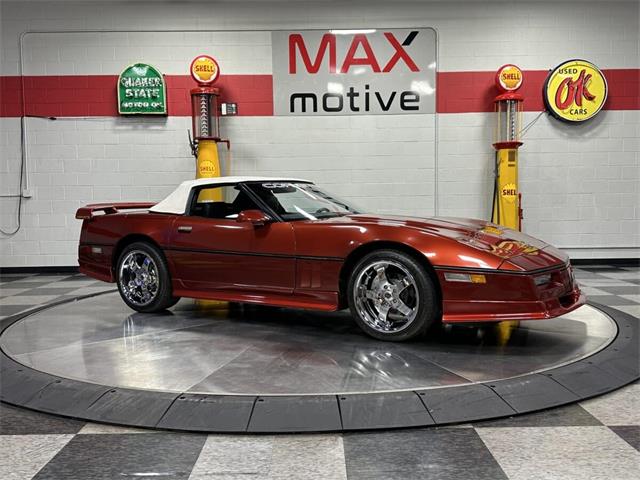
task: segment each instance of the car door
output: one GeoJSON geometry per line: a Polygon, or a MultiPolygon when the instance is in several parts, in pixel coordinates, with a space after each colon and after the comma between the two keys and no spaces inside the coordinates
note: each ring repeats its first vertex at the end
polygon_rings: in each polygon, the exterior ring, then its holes
{"type": "Polygon", "coordinates": [[[270,222],[260,226],[247,222],[238,222],[237,215],[241,210],[260,209],[241,187],[236,185],[206,186],[193,191],[192,199],[185,215],[178,217],[174,222],[169,242],[168,254],[178,281],[187,289],[246,293],[251,291],[289,294],[293,292],[295,279],[294,233],[290,222],[270,222]]]}

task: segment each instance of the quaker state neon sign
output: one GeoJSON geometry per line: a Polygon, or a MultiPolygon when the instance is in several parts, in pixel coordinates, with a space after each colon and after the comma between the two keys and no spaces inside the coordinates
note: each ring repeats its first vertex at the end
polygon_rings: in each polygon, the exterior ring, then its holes
{"type": "Polygon", "coordinates": [[[606,79],[600,69],[590,62],[578,59],[574,59],[565,62],[550,71],[543,88],[543,95],[546,108],[556,118],[570,123],[586,121],[594,117],[602,108],[606,100],[608,91],[606,79]]]}
{"type": "Polygon", "coordinates": [[[121,115],[144,114],[148,115],[151,114],[167,115],[167,96],[165,80],[163,76],[157,69],[150,65],[143,63],[136,63],[129,66],[123,70],[118,79],[117,91],[118,101],[118,111],[121,115]]]}

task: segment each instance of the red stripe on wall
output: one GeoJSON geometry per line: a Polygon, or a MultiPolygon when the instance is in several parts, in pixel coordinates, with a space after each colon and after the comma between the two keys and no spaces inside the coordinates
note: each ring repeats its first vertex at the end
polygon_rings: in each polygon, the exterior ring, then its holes
{"type": "MultiPolygon", "coordinates": [[[[63,117],[74,116],[118,116],[117,107],[117,75],[92,75],[90,76],[25,76],[24,80],[26,115],[63,117]]],[[[238,104],[238,114],[248,116],[273,116],[272,75],[227,75],[221,77],[215,85],[221,89],[221,102],[233,102],[238,104]]],[[[191,116],[190,90],[197,86],[190,76],[178,76],[166,75],[168,112],[170,116],[191,116]]],[[[22,115],[20,76],[0,77],[0,117],[18,117],[22,115]]]]}
{"type": "Polygon", "coordinates": [[[0,117],[18,117],[22,115],[21,97],[20,94],[21,90],[20,77],[16,76],[0,76],[0,117]]]}
{"type": "MultiPolygon", "coordinates": [[[[495,72],[437,72],[437,112],[444,113],[493,112],[493,100],[498,93],[495,84],[495,72]]],[[[608,69],[603,71],[608,83],[608,97],[603,109],[614,110],[640,110],[640,69],[608,69]]],[[[524,97],[524,111],[540,111],[544,110],[542,91],[548,71],[540,70],[524,71],[524,79],[523,84],[518,93],[524,97]]]]}
{"type": "MultiPolygon", "coordinates": [[[[41,116],[117,116],[117,75],[92,75],[88,76],[24,76],[26,115],[41,116]]],[[[437,113],[450,113],[493,112],[493,100],[497,93],[494,83],[495,72],[487,71],[472,72],[437,72],[437,113]]],[[[245,116],[273,116],[272,75],[222,75],[216,85],[221,89],[221,102],[238,103],[238,114],[245,116]]],[[[609,93],[604,109],[615,110],[640,110],[640,69],[608,69],[603,71],[608,81],[609,93]]],[[[168,110],[170,116],[191,116],[189,91],[196,85],[189,75],[166,75],[168,110]]],[[[21,86],[20,77],[14,76],[0,77],[0,117],[18,117],[22,115],[21,86]]],[[[519,92],[525,97],[524,111],[543,111],[542,89],[548,71],[532,70],[524,72],[524,82],[519,92]]]]}
{"type": "MultiPolygon", "coordinates": [[[[238,114],[244,116],[273,116],[273,84],[272,75],[222,75],[216,83],[216,87],[220,89],[220,102],[238,103],[238,114]]],[[[197,86],[190,76],[167,75],[166,78],[169,115],[191,116],[191,105],[190,90],[197,86]]]]}

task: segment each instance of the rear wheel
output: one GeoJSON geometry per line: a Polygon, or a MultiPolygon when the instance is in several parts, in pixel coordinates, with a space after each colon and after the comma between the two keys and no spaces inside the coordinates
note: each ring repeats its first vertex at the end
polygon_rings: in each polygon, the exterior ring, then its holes
{"type": "Polygon", "coordinates": [[[374,338],[391,341],[403,341],[418,337],[425,333],[435,320],[438,310],[436,291],[432,280],[422,266],[411,256],[395,250],[380,250],[368,254],[357,263],[350,277],[348,288],[349,304],[352,314],[361,328],[374,338]]]}
{"type": "Polygon", "coordinates": [[[144,242],[135,242],[125,247],[119,257],[117,265],[117,283],[120,294],[125,303],[131,308],[140,312],[156,312],[169,308],[177,303],[180,297],[173,297],[169,272],[165,261],[159,250],[154,246],[144,242]]]}

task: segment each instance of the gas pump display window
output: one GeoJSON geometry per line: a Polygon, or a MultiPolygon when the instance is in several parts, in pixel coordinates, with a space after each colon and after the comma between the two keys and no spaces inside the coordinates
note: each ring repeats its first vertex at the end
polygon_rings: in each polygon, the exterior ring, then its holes
{"type": "Polygon", "coordinates": [[[314,220],[359,213],[359,209],[321,190],[314,185],[301,183],[261,183],[259,184],[249,184],[249,188],[275,212],[284,220],[288,221],[303,220],[314,220]]]}

